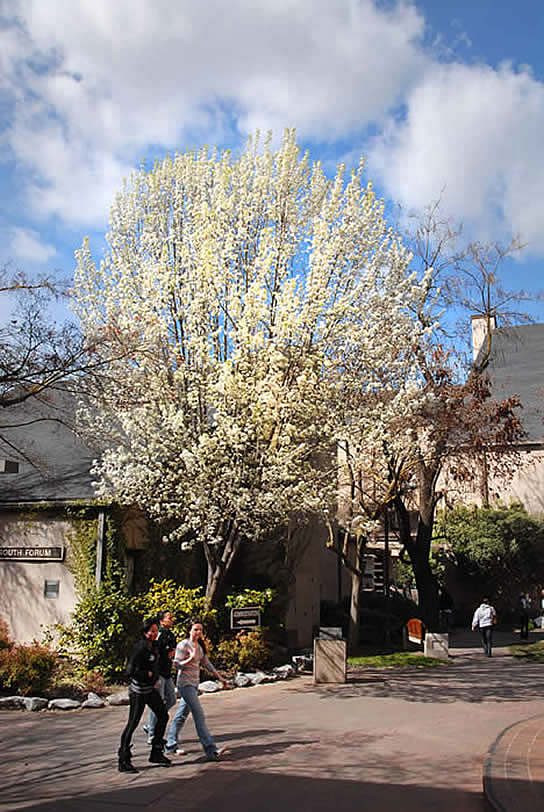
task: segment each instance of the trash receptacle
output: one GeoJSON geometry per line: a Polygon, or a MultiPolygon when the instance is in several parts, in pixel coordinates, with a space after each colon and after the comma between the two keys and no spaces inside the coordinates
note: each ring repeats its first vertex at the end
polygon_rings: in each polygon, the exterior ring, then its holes
{"type": "Polygon", "coordinates": [[[326,638],[327,639],[315,638],[314,643],[313,671],[314,683],[346,683],[347,659],[347,645],[345,640],[326,638]]]}

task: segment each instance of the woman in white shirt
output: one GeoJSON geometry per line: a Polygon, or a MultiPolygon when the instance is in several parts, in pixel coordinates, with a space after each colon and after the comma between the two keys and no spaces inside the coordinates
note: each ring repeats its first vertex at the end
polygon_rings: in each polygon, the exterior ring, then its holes
{"type": "Polygon", "coordinates": [[[178,669],[177,682],[177,687],[180,698],[179,706],[169,728],[165,748],[165,753],[184,753],[178,747],[178,734],[190,713],[192,713],[197,733],[206,755],[208,761],[219,761],[219,752],[206,724],[205,717],[198,695],[198,688],[200,676],[200,667],[203,666],[213,674],[216,678],[225,688],[226,682],[217,671],[207,656],[204,642],[202,640],[203,629],[202,624],[199,620],[195,619],[191,621],[189,637],[183,640],[177,645],[174,660],[174,667],[178,669]]]}

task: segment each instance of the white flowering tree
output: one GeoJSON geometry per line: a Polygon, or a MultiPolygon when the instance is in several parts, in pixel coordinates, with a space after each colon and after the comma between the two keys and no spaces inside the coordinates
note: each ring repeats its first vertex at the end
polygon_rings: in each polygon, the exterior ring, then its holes
{"type": "Polygon", "coordinates": [[[150,171],[141,168],[125,185],[112,207],[107,253],[99,266],[93,261],[87,241],[79,252],[75,284],[76,311],[87,337],[100,336],[97,347],[123,350],[90,390],[92,407],[82,416],[84,429],[100,437],[105,451],[95,465],[99,492],[126,504],[138,504],[177,540],[202,542],[208,565],[207,596],[213,600],[241,544],[284,524],[295,514],[334,511],[337,493],[335,445],[340,422],[349,421],[356,388],[357,420],[363,419],[364,392],[373,404],[377,393],[404,379],[417,325],[411,315],[422,289],[408,269],[409,255],[390,230],[370,184],[363,186],[362,163],[347,179],[341,166],[332,181],[298,149],[294,132],[286,130],[280,148],[274,152],[269,139],[252,138],[240,157],[203,149],[166,158],[150,171]]]}

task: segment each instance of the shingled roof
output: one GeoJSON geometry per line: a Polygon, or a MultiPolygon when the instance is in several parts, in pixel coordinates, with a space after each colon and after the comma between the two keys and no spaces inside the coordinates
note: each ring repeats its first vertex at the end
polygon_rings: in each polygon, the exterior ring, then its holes
{"type": "Polygon", "coordinates": [[[0,504],[19,503],[88,501],[94,497],[90,470],[95,453],[82,442],[71,429],[77,401],[74,395],[58,390],[41,399],[32,398],[17,406],[4,410],[1,416],[0,434],[5,437],[7,442],[0,441],[0,459],[9,461],[6,472],[0,474],[0,504]],[[12,464],[18,462],[18,471],[9,471],[17,467],[12,464]]]}

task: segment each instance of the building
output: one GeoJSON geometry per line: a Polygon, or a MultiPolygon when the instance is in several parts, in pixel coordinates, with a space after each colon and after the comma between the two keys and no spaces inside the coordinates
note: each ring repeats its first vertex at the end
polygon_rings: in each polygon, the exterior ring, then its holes
{"type": "MultiPolygon", "coordinates": [[[[518,394],[522,407],[521,418],[526,437],[518,444],[519,464],[511,479],[490,479],[487,488],[491,503],[504,503],[521,502],[530,514],[544,514],[544,324],[532,324],[497,328],[493,317],[490,323],[491,332],[490,353],[485,371],[491,380],[493,396],[497,401],[518,394]]],[[[487,345],[487,319],[480,317],[472,317],[473,356],[476,361],[487,345]]],[[[476,493],[473,501],[479,500],[476,493]]]]}
{"type": "Polygon", "coordinates": [[[67,409],[68,397],[57,392],[55,398],[31,399],[6,411],[2,434],[5,439],[0,444],[0,616],[8,622],[11,634],[18,642],[41,638],[41,627],[68,620],[77,600],[75,592],[73,575],[69,566],[70,522],[65,509],[73,503],[85,504],[93,500],[90,472],[92,454],[69,428],[67,409]]]}

